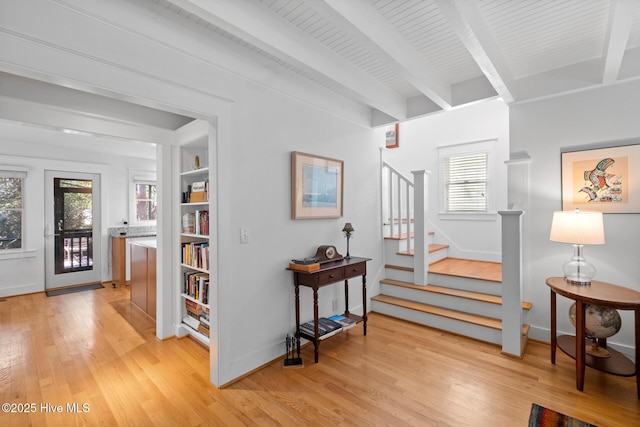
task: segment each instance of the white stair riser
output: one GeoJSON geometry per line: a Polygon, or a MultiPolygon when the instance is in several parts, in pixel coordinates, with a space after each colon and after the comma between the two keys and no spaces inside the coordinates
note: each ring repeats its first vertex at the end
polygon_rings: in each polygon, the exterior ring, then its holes
{"type": "Polygon", "coordinates": [[[409,309],[391,304],[382,303],[374,300],[372,303],[372,310],[376,312],[439,329],[461,335],[496,344],[501,344],[501,331],[494,329],[431,314],[409,309]]]}
{"type": "Polygon", "coordinates": [[[481,293],[492,295],[501,296],[501,283],[467,278],[429,273],[428,278],[429,284],[444,287],[481,293]]]}
{"type": "Polygon", "coordinates": [[[385,295],[396,297],[435,306],[468,313],[498,319],[502,319],[502,307],[501,305],[447,295],[440,294],[431,292],[421,291],[403,287],[383,284],[381,282],[381,293],[385,295]]]}
{"type": "Polygon", "coordinates": [[[428,263],[430,264],[439,261],[448,257],[448,250],[446,249],[442,249],[434,252],[429,253],[428,258],[428,263]]]}
{"type": "Polygon", "coordinates": [[[411,271],[400,270],[388,268],[385,269],[387,279],[396,280],[411,283],[413,283],[414,273],[411,271]]]}

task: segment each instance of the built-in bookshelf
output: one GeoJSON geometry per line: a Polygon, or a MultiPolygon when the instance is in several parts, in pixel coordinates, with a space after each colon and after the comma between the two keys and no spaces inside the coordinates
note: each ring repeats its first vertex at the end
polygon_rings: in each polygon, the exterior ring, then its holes
{"type": "Polygon", "coordinates": [[[188,334],[206,346],[211,344],[211,297],[212,288],[215,284],[215,275],[212,269],[211,259],[212,253],[212,233],[215,229],[215,219],[211,213],[213,196],[211,191],[212,171],[209,166],[209,138],[205,137],[180,147],[180,189],[180,261],[181,275],[179,284],[181,303],[181,328],[184,335],[188,334]]]}

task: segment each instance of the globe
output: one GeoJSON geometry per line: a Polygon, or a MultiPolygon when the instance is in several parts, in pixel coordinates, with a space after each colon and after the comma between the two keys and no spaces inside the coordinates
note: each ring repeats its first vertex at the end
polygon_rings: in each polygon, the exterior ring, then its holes
{"type": "MultiPolygon", "coordinates": [[[[597,339],[605,339],[614,335],[621,329],[621,318],[617,310],[608,307],[595,305],[585,304],[585,335],[593,341],[593,346],[587,348],[587,353],[593,356],[600,357],[610,357],[609,352],[602,348],[598,347],[597,339]]],[[[576,304],[574,303],[569,310],[569,314],[572,324],[576,326],[576,304]]]]}

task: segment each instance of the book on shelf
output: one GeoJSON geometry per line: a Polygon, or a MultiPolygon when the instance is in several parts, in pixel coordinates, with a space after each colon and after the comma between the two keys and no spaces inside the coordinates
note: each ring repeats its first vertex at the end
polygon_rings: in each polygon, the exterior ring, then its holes
{"type": "Polygon", "coordinates": [[[185,305],[186,311],[188,315],[197,319],[199,319],[202,315],[204,311],[203,307],[200,306],[200,305],[193,301],[189,300],[185,300],[185,305]]]}
{"type": "Polygon", "coordinates": [[[195,233],[195,214],[191,212],[188,212],[182,215],[182,232],[185,233],[195,233]]]}
{"type": "Polygon", "coordinates": [[[205,210],[204,211],[196,210],[194,215],[195,217],[195,223],[194,230],[195,234],[202,235],[209,235],[209,211],[205,210]]]}
{"type": "Polygon", "coordinates": [[[204,304],[208,304],[209,294],[209,274],[195,271],[184,271],[183,289],[183,293],[194,299],[203,303],[204,304]]]}
{"type": "Polygon", "coordinates": [[[207,202],[209,199],[209,185],[208,180],[204,181],[194,182],[191,185],[191,191],[189,197],[189,203],[207,202]]]}
{"type": "Polygon", "coordinates": [[[187,242],[182,244],[182,263],[187,265],[205,270],[209,270],[209,242],[187,242]]]}
{"type": "Polygon", "coordinates": [[[346,330],[356,326],[357,322],[354,320],[341,315],[333,315],[328,318],[328,319],[340,324],[341,325],[343,330],[346,330]]]}
{"type": "MultiPolygon", "coordinates": [[[[329,319],[324,317],[318,319],[318,331],[319,339],[322,340],[332,336],[344,330],[340,324],[329,319]]],[[[307,335],[311,336],[315,336],[314,325],[314,321],[310,321],[300,325],[300,330],[307,335]]]]}
{"type": "Polygon", "coordinates": [[[309,258],[309,257],[305,258],[297,259],[292,259],[291,262],[297,264],[303,265],[314,264],[318,263],[318,259],[313,257],[309,258]]]}
{"type": "Polygon", "coordinates": [[[311,272],[316,271],[320,269],[320,264],[318,263],[306,264],[300,264],[293,262],[292,261],[289,265],[289,269],[294,270],[307,272],[311,272]]]}
{"type": "Polygon", "coordinates": [[[210,330],[209,326],[200,322],[197,328],[197,330],[201,333],[202,333],[208,337],[210,336],[210,330]]]}
{"type": "Polygon", "coordinates": [[[200,323],[197,319],[190,316],[184,316],[182,320],[184,324],[188,325],[190,327],[195,330],[198,330],[200,323]]]}

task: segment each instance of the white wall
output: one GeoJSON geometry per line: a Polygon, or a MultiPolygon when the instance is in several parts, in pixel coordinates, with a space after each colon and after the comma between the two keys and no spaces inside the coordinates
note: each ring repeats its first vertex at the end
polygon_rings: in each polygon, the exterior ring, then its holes
{"type": "MultiPolygon", "coordinates": [[[[525,299],[533,303],[533,307],[527,318],[532,327],[530,334],[532,338],[548,341],[550,324],[549,289],[545,284],[546,277],[562,275],[562,264],[572,256],[572,246],[548,241],[553,210],[561,210],[561,181],[560,148],[640,137],[640,121],[637,116],[640,109],[640,82],[635,82],[606,86],[596,90],[538,101],[511,105],[510,113],[511,151],[516,152],[527,151],[531,158],[529,208],[524,217],[525,268],[525,299]]],[[[604,214],[606,244],[585,247],[585,257],[597,267],[597,274],[595,279],[640,290],[640,264],[638,260],[638,247],[640,239],[640,214],[604,214]]],[[[620,345],[627,354],[633,346],[633,317],[629,311],[620,311],[623,318],[622,330],[608,341],[620,345]]],[[[558,297],[558,330],[570,333],[575,330],[568,318],[569,300],[558,297]]]]}
{"type": "MultiPolygon", "coordinates": [[[[400,147],[385,151],[383,155],[384,159],[408,177],[412,177],[411,171],[425,169],[431,172],[429,179],[429,220],[435,233],[435,241],[441,243],[455,242],[450,251],[451,256],[497,261],[501,261],[500,218],[497,214],[486,220],[478,221],[444,219],[438,214],[439,184],[438,147],[495,139],[495,159],[496,173],[494,182],[496,199],[495,210],[506,210],[507,192],[507,170],[504,162],[509,157],[509,108],[499,99],[491,101],[459,108],[448,112],[402,123],[399,130],[400,147]]],[[[377,131],[381,140],[383,128],[377,131]]]]}
{"type": "MultiPolygon", "coordinates": [[[[233,378],[284,353],[284,335],[293,333],[295,321],[292,273],[284,270],[291,259],[313,255],[320,244],[334,244],[342,254],[346,254],[346,242],[341,232],[345,222],[351,222],[356,230],[350,248],[351,255],[370,257],[368,278],[369,288],[375,286],[381,266],[381,243],[379,203],[378,148],[373,140],[373,131],[346,122],[254,85],[246,84],[239,88],[232,109],[232,144],[229,148],[228,172],[219,176],[220,186],[230,188],[229,197],[218,201],[220,208],[231,212],[231,222],[218,225],[229,238],[219,243],[221,272],[224,267],[231,277],[220,279],[221,319],[226,319],[221,328],[220,359],[232,361],[222,377],[233,378]],[[291,220],[290,151],[299,151],[344,160],[344,217],[339,219],[291,220]],[[249,229],[249,244],[240,244],[240,228],[249,229]]],[[[341,283],[320,290],[320,315],[333,315],[331,299],[338,299],[340,311],[344,310],[344,293],[341,283]]],[[[351,279],[350,284],[350,310],[362,314],[361,281],[351,279]]],[[[301,320],[306,321],[313,317],[311,289],[301,288],[301,320]]]]}
{"type": "MultiPolygon", "coordinates": [[[[46,1],[39,1],[39,8],[26,8],[22,2],[15,2],[7,16],[0,16],[0,23],[19,36],[0,36],[0,64],[7,72],[29,70],[28,74],[129,100],[202,118],[224,118],[218,121],[218,255],[218,297],[220,301],[218,356],[219,383],[223,384],[283,355],[285,334],[293,332],[295,318],[292,273],[285,270],[291,258],[312,255],[320,244],[333,244],[345,252],[346,243],[340,230],[348,220],[356,230],[351,246],[351,254],[374,258],[368,267],[368,282],[372,287],[380,277],[382,252],[380,226],[378,158],[379,146],[372,130],[319,111],[308,105],[231,75],[214,61],[221,59],[212,47],[202,43],[196,26],[176,28],[151,12],[126,14],[123,9],[142,7],[131,2],[115,2],[102,10],[96,2],[92,14],[82,14],[46,1]],[[296,150],[344,160],[344,217],[340,219],[290,220],[290,152],[296,150]],[[47,22],[56,21],[54,26],[35,25],[35,11],[48,17],[47,22]],[[249,228],[249,243],[240,245],[239,228],[249,228]],[[138,35],[142,30],[164,39],[161,44],[138,35]],[[94,18],[102,13],[120,15],[107,23],[94,18]],[[119,30],[112,22],[133,26],[131,31],[119,30]],[[186,50],[170,47],[180,40],[186,50]],[[195,57],[196,53],[208,57],[206,61],[195,57]],[[117,45],[117,49],[96,48],[117,45]]],[[[344,309],[342,287],[338,285],[320,290],[321,315],[331,314],[331,299],[338,299],[340,310],[344,309]]],[[[312,317],[312,293],[305,289],[301,293],[301,318],[306,321],[312,317]]],[[[163,212],[169,223],[159,225],[159,245],[171,241],[171,213],[163,212]]],[[[179,305],[177,286],[166,275],[157,277],[165,295],[171,292],[179,305]]],[[[360,282],[351,286],[350,310],[361,313],[360,282]]],[[[166,324],[179,324],[180,318],[162,319],[161,330],[169,329],[166,324]]],[[[113,211],[114,220],[119,221],[125,214],[113,211]]],[[[166,172],[159,169],[159,179],[166,180],[166,172]]],[[[83,8],[85,2],[72,2],[83,8]]],[[[178,260],[169,258],[177,268],[178,260]]]]}

